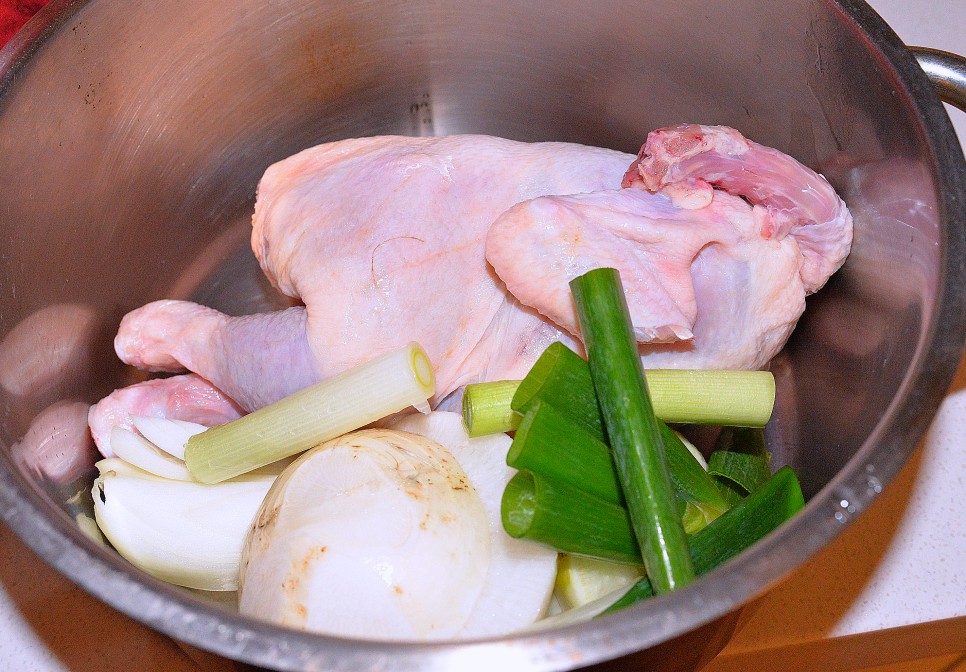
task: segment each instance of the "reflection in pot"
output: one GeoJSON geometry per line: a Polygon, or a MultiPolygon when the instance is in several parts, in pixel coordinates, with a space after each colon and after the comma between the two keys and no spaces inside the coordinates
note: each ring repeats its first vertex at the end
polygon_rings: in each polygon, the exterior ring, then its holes
{"type": "Polygon", "coordinates": [[[40,309],[24,318],[9,331],[0,343],[0,387],[14,397],[35,399],[63,393],[64,386],[69,385],[91,365],[90,349],[96,326],[95,313],[91,308],[77,304],[55,304],[40,309]]]}
{"type": "Polygon", "coordinates": [[[88,403],[62,401],[54,404],[38,414],[22,439],[11,447],[12,458],[23,468],[55,485],[64,485],[93,473],[91,468],[98,455],[88,430],[87,421],[89,407],[88,403]]]}

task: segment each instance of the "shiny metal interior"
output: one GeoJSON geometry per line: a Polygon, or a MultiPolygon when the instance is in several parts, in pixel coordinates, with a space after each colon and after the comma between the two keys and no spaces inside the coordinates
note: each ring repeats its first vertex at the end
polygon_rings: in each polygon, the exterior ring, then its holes
{"type": "Polygon", "coordinates": [[[183,3],[164,0],[123,8],[104,0],[54,1],[0,56],[0,497],[5,520],[47,561],[116,608],[168,634],[227,656],[279,669],[404,669],[456,667],[568,669],[654,646],[723,616],[787,574],[835,536],[891,479],[918,441],[954,372],[965,334],[966,167],[951,125],[921,70],[888,27],[860,0],[680,2],[602,0],[596,3],[300,0],[183,3]],[[636,152],[648,130],[681,122],[726,124],[795,156],[826,175],[848,201],[856,220],[855,248],[844,270],[814,297],[793,339],[772,365],[779,383],[779,408],[768,430],[776,460],[798,469],[809,503],[802,515],[739,558],[684,590],[584,626],[467,644],[407,645],[343,640],[300,634],[241,617],[214,603],[148,578],[79,532],[73,517],[87,508],[94,453],[86,433],[86,405],[140,376],[116,362],[110,340],[123,313],[156,297],[192,298],[236,315],[285,305],[262,279],[247,243],[256,182],[269,163],[320,141],[377,134],[489,133],[522,140],[567,140],[636,152]]]}

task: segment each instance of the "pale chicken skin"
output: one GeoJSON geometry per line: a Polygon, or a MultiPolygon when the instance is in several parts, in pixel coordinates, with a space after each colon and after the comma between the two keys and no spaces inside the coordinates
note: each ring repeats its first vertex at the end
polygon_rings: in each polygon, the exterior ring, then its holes
{"type": "Polygon", "coordinates": [[[568,284],[573,278],[602,265],[619,269],[644,365],[651,368],[713,368],[754,369],[763,367],[784,344],[805,307],[805,296],[818,290],[843,263],[850,250],[853,223],[844,203],[824,179],[781,152],[750,142],[732,129],[691,125],[653,132],[622,180],[623,188],[586,194],[540,197],[514,206],[498,218],[488,233],[485,254],[511,294],[572,334],[578,335],[577,319],[568,284]]]}
{"type": "MultiPolygon", "coordinates": [[[[123,319],[114,345],[122,361],[151,371],[191,371],[191,391],[201,404],[210,396],[215,416],[253,410],[414,339],[423,345],[437,370],[437,402],[469,382],[522,377],[546,346],[557,340],[581,347],[567,281],[589,269],[612,265],[621,271],[645,367],[759,368],[780,350],[804,308],[805,296],[818,289],[843,262],[851,244],[851,219],[843,202],[819,175],[778,152],[750,142],[733,130],[720,127],[686,126],[654,132],[638,156],[566,143],[522,143],[482,136],[427,138],[381,137],[342,141],[311,148],[270,167],[259,184],[251,244],[265,274],[283,293],[302,300],[304,307],[234,318],[186,301],[158,301],[132,312],[123,319]],[[209,385],[209,394],[198,394],[197,384],[209,385]]],[[[137,386],[116,392],[91,409],[90,424],[99,447],[108,456],[110,427],[126,415],[185,416],[177,376],[150,390],[137,386]]]]}

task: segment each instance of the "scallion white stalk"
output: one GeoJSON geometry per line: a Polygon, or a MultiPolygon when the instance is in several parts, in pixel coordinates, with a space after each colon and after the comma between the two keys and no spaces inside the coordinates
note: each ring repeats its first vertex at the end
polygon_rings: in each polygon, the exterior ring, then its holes
{"type": "Polygon", "coordinates": [[[763,427],[771,417],[775,399],[775,382],[773,374],[767,371],[648,369],[645,373],[647,384],[653,392],[653,402],[656,415],[668,424],[680,423],[758,427],[763,427]]]}
{"type": "Polygon", "coordinates": [[[510,402],[521,381],[513,380],[469,384],[465,387],[462,402],[462,412],[464,425],[470,437],[477,437],[509,431],[518,427],[522,417],[511,408],[510,402]]]}
{"type": "Polygon", "coordinates": [[[428,356],[417,343],[412,343],[301,391],[243,417],[190,437],[185,448],[185,461],[192,476],[202,483],[217,483],[286,457],[305,451],[325,441],[354,430],[411,406],[429,411],[427,400],[435,393],[434,375],[428,356]]]}

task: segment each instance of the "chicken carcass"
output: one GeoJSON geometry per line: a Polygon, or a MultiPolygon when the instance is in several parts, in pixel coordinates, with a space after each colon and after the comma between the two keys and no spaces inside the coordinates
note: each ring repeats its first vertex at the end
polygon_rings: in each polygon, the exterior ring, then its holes
{"type": "MultiPolygon", "coordinates": [[[[593,267],[616,266],[622,274],[645,367],[760,368],[780,349],[804,308],[805,295],[818,289],[843,262],[851,244],[851,219],[844,204],[820,176],[788,157],[722,127],[684,126],[652,133],[638,156],[566,143],[522,143],[482,136],[427,138],[383,137],[341,141],[311,148],[270,167],[259,184],[251,243],[264,272],[277,288],[305,304],[282,312],[234,317],[185,301],[156,301],[125,316],[114,344],[123,361],[151,371],[189,371],[195,400],[207,398],[195,385],[207,385],[217,415],[253,410],[414,339],[423,344],[437,371],[437,401],[471,381],[521,377],[548,344],[559,339],[580,347],[567,281],[593,267]]],[[[116,392],[91,410],[91,428],[104,454],[109,454],[108,429],[127,413],[180,416],[184,403],[168,403],[184,387],[175,376],[146,395],[138,385],[116,392]]]]}

